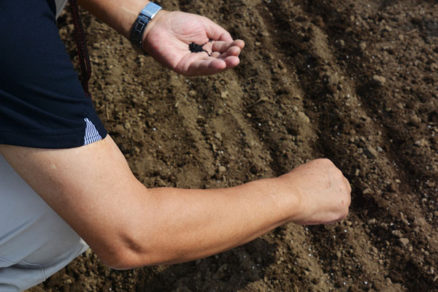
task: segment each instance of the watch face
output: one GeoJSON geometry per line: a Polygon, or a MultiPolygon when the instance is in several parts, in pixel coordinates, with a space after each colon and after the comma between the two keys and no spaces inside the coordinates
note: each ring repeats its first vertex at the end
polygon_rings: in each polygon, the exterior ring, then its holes
{"type": "Polygon", "coordinates": [[[152,2],[149,2],[141,12],[141,14],[143,14],[151,19],[155,16],[158,11],[161,10],[161,7],[158,5],[152,2]]]}

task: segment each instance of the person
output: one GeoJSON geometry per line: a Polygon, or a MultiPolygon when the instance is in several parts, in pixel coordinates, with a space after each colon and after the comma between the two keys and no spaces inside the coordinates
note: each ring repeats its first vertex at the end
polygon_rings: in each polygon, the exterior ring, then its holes
{"type": "MultiPolygon", "coordinates": [[[[63,267],[89,247],[97,254],[104,263],[118,270],[163,263],[177,263],[205,257],[243,244],[285,223],[308,224],[325,224],[339,221],[347,215],[350,203],[350,185],[339,169],[328,159],[317,159],[300,166],[279,177],[259,180],[231,188],[209,189],[147,188],[135,178],[121,152],[104,128],[83,90],[60,40],[56,25],[56,16],[64,4],[58,0],[25,0],[21,1],[0,1],[0,128],[0,291],[23,290],[39,283],[63,267]]],[[[134,40],[150,55],[163,65],[184,75],[201,75],[214,74],[237,66],[244,44],[243,40],[234,40],[227,31],[207,18],[198,15],[161,9],[146,0],[81,0],[79,4],[125,36],[134,40]],[[138,25],[141,13],[146,7],[155,8],[153,18],[133,36],[133,26],[138,25]],[[190,52],[190,43],[200,44],[208,52],[190,52]]]]}

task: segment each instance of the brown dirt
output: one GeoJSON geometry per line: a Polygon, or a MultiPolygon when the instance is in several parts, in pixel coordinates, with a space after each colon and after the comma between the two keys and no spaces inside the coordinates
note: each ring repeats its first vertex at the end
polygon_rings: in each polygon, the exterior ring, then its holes
{"type": "MultiPolygon", "coordinates": [[[[85,17],[94,72],[91,87],[96,107],[107,128],[126,156],[136,176],[149,187],[166,186],[205,188],[236,185],[259,178],[279,175],[310,159],[324,156],[332,159],[350,180],[353,187],[351,213],[347,220],[332,226],[301,227],[291,224],[278,229],[249,244],[210,258],[180,265],[152,267],[123,272],[110,270],[102,265],[91,251],[81,257],[33,291],[355,291],[438,291],[438,5],[436,1],[340,0],[299,1],[261,0],[222,0],[208,1],[170,0],[162,3],[169,9],[179,9],[208,16],[224,26],[236,37],[244,39],[247,45],[238,68],[212,77],[186,78],[162,68],[149,57],[136,55],[126,40],[90,16],[85,17]]],[[[72,28],[65,14],[60,21],[62,36],[69,35],[72,28]]],[[[74,55],[71,41],[66,37],[69,52],[74,55]]]]}

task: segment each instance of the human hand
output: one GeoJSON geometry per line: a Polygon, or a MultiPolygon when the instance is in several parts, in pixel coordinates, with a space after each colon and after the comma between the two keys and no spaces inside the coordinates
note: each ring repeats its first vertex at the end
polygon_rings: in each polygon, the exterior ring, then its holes
{"type": "Polygon", "coordinates": [[[298,224],[307,225],[326,224],[335,222],[340,220],[347,216],[349,207],[351,200],[350,194],[351,190],[350,184],[339,169],[328,159],[317,159],[296,168],[289,173],[278,178],[280,191],[292,193],[295,197],[296,209],[292,217],[292,221],[298,224]]]}
{"type": "Polygon", "coordinates": [[[148,25],[145,32],[143,40],[143,49],[147,52],[162,64],[183,75],[205,75],[214,74],[236,66],[240,63],[239,55],[244,46],[243,40],[233,40],[230,34],[224,29],[207,18],[198,15],[175,11],[172,12],[161,10],[148,25]],[[208,52],[202,52],[192,53],[189,49],[190,43],[195,43],[200,45],[205,44],[202,48],[208,52]]]}

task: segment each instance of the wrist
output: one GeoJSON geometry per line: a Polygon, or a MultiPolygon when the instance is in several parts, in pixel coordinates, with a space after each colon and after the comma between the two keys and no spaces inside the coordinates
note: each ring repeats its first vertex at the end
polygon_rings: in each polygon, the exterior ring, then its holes
{"type": "Polygon", "coordinates": [[[138,17],[143,8],[151,1],[145,0],[130,0],[129,4],[129,8],[127,7],[121,7],[125,12],[126,17],[125,18],[125,22],[123,26],[123,34],[126,38],[130,39],[130,34],[132,30],[133,25],[138,17]]]}
{"type": "Polygon", "coordinates": [[[149,35],[150,33],[153,29],[158,23],[163,22],[163,19],[167,17],[167,15],[172,12],[167,10],[161,9],[155,16],[148,24],[145,29],[142,36],[142,47],[143,51],[147,52],[148,50],[148,44],[150,40],[149,35]]]}
{"type": "Polygon", "coordinates": [[[126,0],[122,1],[114,0],[95,0],[91,1],[83,0],[77,0],[81,7],[91,12],[95,16],[113,28],[128,39],[133,24],[137,18],[139,13],[149,2],[148,0],[126,0]]]}
{"type": "Polygon", "coordinates": [[[259,183],[259,188],[266,196],[270,198],[270,203],[266,204],[273,207],[277,216],[277,223],[280,225],[294,221],[294,218],[296,218],[299,210],[299,197],[296,193],[292,191],[284,177],[281,176],[276,178],[263,179],[254,183],[259,183]]]}
{"type": "Polygon", "coordinates": [[[132,25],[129,36],[129,39],[133,44],[136,47],[143,50],[143,45],[144,35],[146,30],[148,26],[152,26],[152,22],[161,9],[161,6],[153,2],[148,2],[139,13],[132,25]]]}
{"type": "Polygon", "coordinates": [[[290,173],[272,179],[272,191],[275,195],[279,205],[280,205],[285,217],[287,222],[292,222],[296,223],[297,219],[300,215],[301,207],[301,201],[302,199],[298,190],[294,187],[295,183],[294,183],[290,173]]]}

